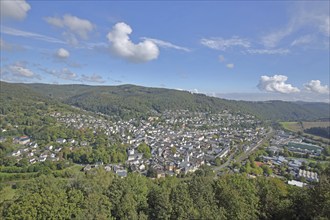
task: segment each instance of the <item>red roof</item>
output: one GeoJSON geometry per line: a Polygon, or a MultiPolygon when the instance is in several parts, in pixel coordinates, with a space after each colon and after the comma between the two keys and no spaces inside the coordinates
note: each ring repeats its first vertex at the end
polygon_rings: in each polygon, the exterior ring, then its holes
{"type": "Polygon", "coordinates": [[[255,165],[258,167],[262,166],[263,165],[265,164],[261,162],[255,161],[255,165]]]}

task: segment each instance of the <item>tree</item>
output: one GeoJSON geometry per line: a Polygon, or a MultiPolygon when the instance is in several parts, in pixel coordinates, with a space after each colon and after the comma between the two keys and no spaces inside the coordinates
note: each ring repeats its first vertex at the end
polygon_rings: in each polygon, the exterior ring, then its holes
{"type": "Polygon", "coordinates": [[[228,176],[225,176],[217,180],[216,181],[214,186],[215,190],[215,196],[217,206],[226,212],[224,214],[227,219],[256,219],[258,212],[258,204],[259,200],[256,194],[256,190],[255,186],[252,181],[247,179],[242,175],[232,175],[228,176]]]}
{"type": "Polygon", "coordinates": [[[157,220],[158,219],[165,219],[165,220],[170,218],[171,208],[170,200],[169,199],[169,195],[157,185],[154,185],[151,189],[149,193],[147,198],[149,210],[149,218],[157,220]]]}
{"type": "Polygon", "coordinates": [[[141,143],[138,147],[137,149],[139,153],[143,153],[144,157],[147,159],[151,158],[151,154],[150,147],[145,143],[141,143]]]}
{"type": "Polygon", "coordinates": [[[271,174],[272,176],[272,170],[269,166],[265,165],[262,165],[261,167],[263,171],[264,175],[270,176],[271,174]]]}
{"type": "Polygon", "coordinates": [[[194,210],[193,205],[193,201],[190,197],[187,184],[183,183],[184,184],[180,184],[176,187],[172,188],[172,190],[170,196],[170,201],[172,205],[171,219],[192,219],[194,210]]]}
{"type": "Polygon", "coordinates": [[[221,216],[221,212],[220,214],[218,213],[212,185],[213,183],[213,179],[211,176],[203,177],[198,176],[194,176],[188,183],[189,191],[190,196],[193,202],[195,211],[193,219],[202,219],[206,217],[210,219],[214,219],[219,218],[216,216],[221,216]]]}
{"type": "Polygon", "coordinates": [[[257,179],[256,185],[257,189],[257,193],[259,198],[259,214],[258,219],[285,219],[288,214],[287,210],[290,204],[290,202],[287,196],[288,194],[286,185],[281,180],[273,178],[266,178],[262,177],[257,179]]]}

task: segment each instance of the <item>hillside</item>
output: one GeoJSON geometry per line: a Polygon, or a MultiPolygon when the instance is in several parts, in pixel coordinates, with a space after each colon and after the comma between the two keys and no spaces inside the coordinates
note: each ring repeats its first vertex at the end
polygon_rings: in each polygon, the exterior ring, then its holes
{"type": "Polygon", "coordinates": [[[144,116],[158,112],[162,112],[166,110],[171,110],[184,109],[192,111],[209,111],[214,112],[226,109],[236,112],[239,111],[252,114],[262,119],[286,121],[307,120],[314,120],[324,118],[329,118],[330,104],[322,103],[289,102],[279,101],[255,102],[227,100],[208,96],[201,94],[193,94],[189,92],[169,89],[144,87],[132,85],[110,86],[65,85],[31,84],[10,84],[2,82],[2,86],[1,90],[5,90],[10,87],[15,87],[20,88],[13,93],[17,95],[23,92],[25,96],[30,94],[34,97],[40,97],[55,100],[91,111],[112,115],[117,115],[126,118],[144,116]]]}

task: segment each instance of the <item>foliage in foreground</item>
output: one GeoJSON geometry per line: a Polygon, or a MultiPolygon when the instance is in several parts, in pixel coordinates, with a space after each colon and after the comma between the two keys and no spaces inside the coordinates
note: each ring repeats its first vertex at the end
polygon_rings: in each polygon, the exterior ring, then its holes
{"type": "Polygon", "coordinates": [[[99,169],[87,174],[81,173],[71,179],[56,178],[51,175],[38,177],[17,185],[14,198],[2,202],[0,208],[2,219],[327,219],[330,215],[330,167],[321,176],[319,184],[306,188],[290,187],[278,179],[260,177],[256,179],[249,179],[243,175],[228,175],[215,179],[212,173],[204,170],[196,172],[192,178],[181,179],[173,177],[157,180],[152,180],[134,173],[123,179],[99,169]]]}

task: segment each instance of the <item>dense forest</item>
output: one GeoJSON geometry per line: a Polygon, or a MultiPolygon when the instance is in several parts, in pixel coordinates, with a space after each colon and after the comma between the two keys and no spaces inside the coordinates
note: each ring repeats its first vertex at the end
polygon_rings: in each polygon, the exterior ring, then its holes
{"type": "Polygon", "coordinates": [[[305,129],[304,132],[306,133],[318,136],[325,138],[330,139],[330,127],[311,127],[313,128],[305,129]]]}
{"type": "Polygon", "coordinates": [[[94,112],[101,112],[105,114],[119,116],[125,119],[136,117],[143,117],[168,110],[172,110],[183,109],[193,111],[206,111],[217,112],[226,109],[235,112],[242,112],[254,115],[262,119],[278,121],[285,121],[314,120],[324,118],[329,118],[330,105],[326,103],[315,103],[293,102],[276,101],[258,102],[236,101],[222,99],[208,96],[201,94],[193,94],[187,91],[183,91],[157,88],[151,88],[131,85],[111,86],[64,85],[30,84],[9,84],[1,81],[1,87],[11,87],[19,89],[23,87],[26,93],[37,94],[45,98],[75,106],[94,112]]]}
{"type": "Polygon", "coordinates": [[[231,175],[226,175],[216,178],[211,170],[206,167],[185,178],[170,177],[153,180],[135,173],[131,173],[125,178],[120,178],[102,169],[94,169],[87,173],[81,172],[72,174],[65,178],[55,177],[51,174],[44,175],[14,184],[14,194],[13,198],[1,199],[0,209],[3,219],[154,219],[272,219],[328,219],[330,215],[330,167],[326,169],[320,177],[320,182],[308,187],[301,188],[287,185],[279,179],[262,177],[251,179],[239,174],[231,175]]]}

